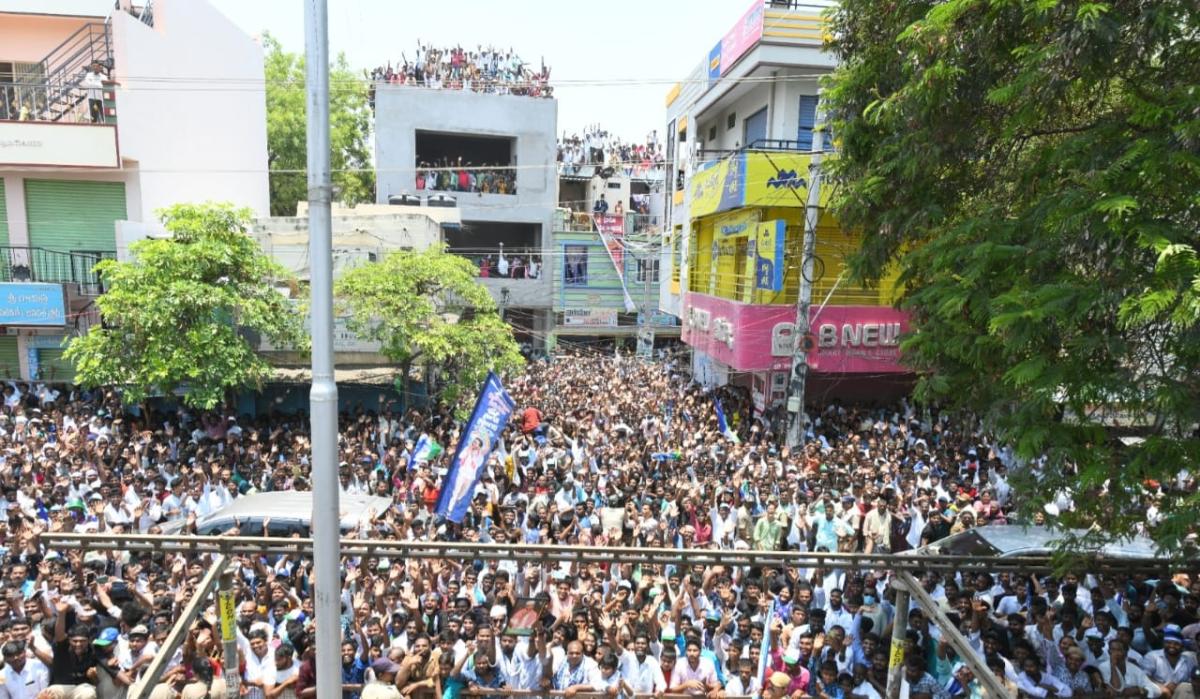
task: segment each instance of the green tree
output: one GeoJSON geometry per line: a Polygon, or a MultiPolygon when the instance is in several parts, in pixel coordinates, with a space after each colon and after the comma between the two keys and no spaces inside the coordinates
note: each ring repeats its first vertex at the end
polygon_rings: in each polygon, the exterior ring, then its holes
{"type": "Polygon", "coordinates": [[[244,333],[249,330],[279,345],[302,346],[306,340],[300,316],[275,284],[286,282],[286,272],[265,254],[246,232],[252,215],[251,210],[211,204],[178,204],[158,213],[171,238],[142,240],[131,245],[131,261],[104,260],[96,266],[108,289],[96,302],[105,324],[71,340],[64,355],[75,363],[77,380],[85,386],[118,386],[129,403],[138,403],[154,392],[168,393],[182,387],[186,405],[208,409],[220,404],[229,391],[250,385],[258,387],[271,370],[244,333]]]}
{"type": "MultiPolygon", "coordinates": [[[[284,51],[276,38],[264,33],[268,150],[270,178],[271,214],[278,216],[295,216],[297,202],[307,200],[306,90],[305,59],[303,55],[284,51]]],[[[375,181],[368,145],[372,117],[368,100],[368,84],[350,68],[344,55],[340,54],[330,68],[330,130],[332,178],[336,200],[348,206],[374,201],[375,181]]]]}
{"type": "MultiPolygon", "coordinates": [[[[862,279],[877,279],[888,263],[899,262],[915,329],[901,347],[920,377],[918,396],[975,411],[1024,459],[1046,457],[1040,475],[1028,468],[1022,497],[1035,509],[1062,488],[1073,492],[1076,510],[1061,519],[1066,525],[1100,528],[1099,537],[1126,534],[1145,519],[1145,482],[1155,479],[1169,488],[1182,469],[1197,473],[1200,394],[1200,268],[1196,260],[1200,217],[1200,8],[1193,0],[1088,2],[963,0],[900,2],[844,0],[831,13],[831,47],[840,62],[825,93],[840,157],[829,162],[835,212],[843,225],[866,231],[854,268],[862,279]],[[1125,448],[1101,419],[1105,411],[1139,427],[1146,441],[1125,448]]],[[[1161,546],[1173,551],[1200,520],[1200,499],[1175,490],[1163,504],[1164,520],[1151,532],[1161,546]]]]}
{"type": "Polygon", "coordinates": [[[499,317],[494,299],[477,280],[478,269],[469,260],[432,247],[422,252],[401,251],[390,253],[379,262],[361,265],[344,273],[334,285],[340,313],[347,314],[349,328],[361,337],[381,342],[381,353],[399,365],[401,377],[407,377],[413,367],[421,367],[434,376],[431,386],[440,398],[450,403],[465,395],[472,395],[491,370],[499,374],[520,367],[524,362],[509,326],[499,317]]]}

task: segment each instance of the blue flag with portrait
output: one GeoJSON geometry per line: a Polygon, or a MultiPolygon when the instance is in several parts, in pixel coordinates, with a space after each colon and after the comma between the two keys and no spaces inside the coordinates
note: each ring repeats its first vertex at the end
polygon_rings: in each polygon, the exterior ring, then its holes
{"type": "Polygon", "coordinates": [[[504,389],[498,377],[489,372],[470,419],[459,438],[453,459],[444,480],[434,512],[452,522],[461,523],[470,505],[475,488],[483,474],[487,459],[515,409],[515,403],[504,389]]]}

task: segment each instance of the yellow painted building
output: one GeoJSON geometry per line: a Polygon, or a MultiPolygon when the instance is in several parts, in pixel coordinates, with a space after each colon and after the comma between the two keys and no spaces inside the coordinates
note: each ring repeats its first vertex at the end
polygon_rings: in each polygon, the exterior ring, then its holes
{"type": "MultiPolygon", "coordinates": [[[[674,246],[673,265],[687,266],[687,290],[743,303],[775,305],[796,303],[800,284],[800,267],[808,190],[809,154],[748,151],[731,156],[694,175],[691,185],[691,216],[687,244],[674,246]],[[756,288],[754,258],[755,234],[760,223],[784,221],[783,288],[776,290],[756,288]],[[687,250],[687,259],[683,261],[683,250],[687,250]]],[[[860,235],[842,230],[832,216],[823,210],[817,228],[814,267],[813,302],[837,305],[892,305],[898,290],[895,272],[884,278],[877,287],[867,288],[849,283],[848,257],[859,247],[860,235]]],[[[820,205],[824,208],[829,199],[827,190],[821,194],[820,205]]],[[[682,279],[681,269],[672,269],[672,279],[682,279]]]]}

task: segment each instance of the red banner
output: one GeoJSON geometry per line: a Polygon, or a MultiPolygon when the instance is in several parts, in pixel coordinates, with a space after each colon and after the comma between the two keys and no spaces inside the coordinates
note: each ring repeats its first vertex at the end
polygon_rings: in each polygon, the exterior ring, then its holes
{"type": "Polygon", "coordinates": [[[627,290],[624,273],[624,224],[623,215],[613,214],[593,214],[594,225],[613,263],[624,293],[625,304],[627,312],[633,312],[635,306],[627,290]]]}

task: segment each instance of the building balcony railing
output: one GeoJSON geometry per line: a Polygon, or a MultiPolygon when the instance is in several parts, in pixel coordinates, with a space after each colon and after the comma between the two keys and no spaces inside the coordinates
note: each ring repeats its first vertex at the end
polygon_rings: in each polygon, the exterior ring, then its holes
{"type": "Polygon", "coordinates": [[[811,141],[778,139],[760,139],[736,149],[698,149],[696,161],[700,163],[711,162],[720,160],[743,153],[753,151],[780,152],[801,152],[806,153],[811,151],[811,141]]]}
{"type": "Polygon", "coordinates": [[[114,168],[120,166],[116,127],[115,89],[113,83],[103,83],[102,87],[65,86],[46,83],[0,82],[0,165],[66,167],[114,168]]]}
{"type": "Polygon", "coordinates": [[[417,193],[442,192],[455,192],[489,194],[517,194],[516,172],[513,166],[478,167],[472,168],[456,168],[452,166],[442,167],[419,167],[414,183],[417,193]]]}
{"type": "Polygon", "coordinates": [[[36,282],[69,284],[76,285],[80,295],[98,295],[106,291],[103,279],[95,270],[95,265],[103,259],[115,259],[116,253],[112,251],[60,251],[28,246],[0,246],[0,282],[36,282]]]}

